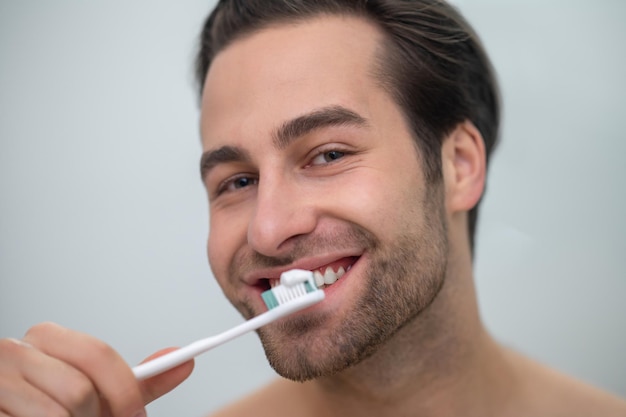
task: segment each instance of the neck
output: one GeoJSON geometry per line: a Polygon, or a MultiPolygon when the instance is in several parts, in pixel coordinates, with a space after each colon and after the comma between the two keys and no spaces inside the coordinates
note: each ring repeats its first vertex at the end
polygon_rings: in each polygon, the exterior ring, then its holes
{"type": "Polygon", "coordinates": [[[371,357],[338,375],[318,379],[307,383],[311,396],[323,409],[322,415],[354,415],[357,409],[360,416],[403,415],[408,412],[412,415],[488,415],[499,406],[492,401],[505,401],[510,384],[510,372],[500,347],[490,338],[480,321],[471,271],[471,255],[467,253],[453,258],[457,260],[449,262],[447,276],[441,291],[431,305],[401,329],[371,357]]]}

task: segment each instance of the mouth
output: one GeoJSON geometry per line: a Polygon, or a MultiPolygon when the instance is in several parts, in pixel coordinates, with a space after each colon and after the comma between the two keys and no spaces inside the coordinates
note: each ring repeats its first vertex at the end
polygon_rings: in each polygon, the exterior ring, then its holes
{"type": "MultiPolygon", "coordinates": [[[[315,282],[318,288],[323,289],[330,287],[344,276],[352,267],[360,257],[354,256],[339,259],[332,262],[315,268],[304,268],[312,271],[314,276],[315,282]]],[[[279,277],[273,278],[261,278],[257,284],[264,291],[273,288],[281,283],[279,277]]]]}

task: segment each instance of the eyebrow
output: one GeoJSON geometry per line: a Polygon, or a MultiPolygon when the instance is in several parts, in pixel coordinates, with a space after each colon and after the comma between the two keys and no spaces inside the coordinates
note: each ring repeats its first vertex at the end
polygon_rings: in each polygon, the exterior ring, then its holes
{"type": "Polygon", "coordinates": [[[281,150],[287,147],[295,140],[315,130],[327,127],[336,126],[345,126],[350,125],[360,127],[368,127],[367,120],[353,111],[342,106],[331,106],[322,108],[301,116],[295,118],[282,124],[273,134],[273,139],[274,145],[277,149],[281,150]]]}
{"type": "Polygon", "coordinates": [[[210,170],[221,163],[236,162],[249,162],[251,159],[248,152],[241,148],[233,146],[224,146],[214,150],[210,150],[203,153],[200,162],[200,170],[201,178],[204,179],[210,170]]]}
{"type": "MultiPolygon", "coordinates": [[[[335,126],[348,126],[367,127],[368,123],[366,119],[355,112],[342,106],[334,106],[324,107],[295,118],[284,123],[272,133],[274,147],[279,150],[283,150],[296,140],[315,130],[335,126]]],[[[208,150],[202,154],[200,162],[200,170],[201,178],[205,178],[209,171],[221,163],[238,162],[251,162],[251,156],[247,151],[239,147],[227,145],[214,150],[208,150]]]]}

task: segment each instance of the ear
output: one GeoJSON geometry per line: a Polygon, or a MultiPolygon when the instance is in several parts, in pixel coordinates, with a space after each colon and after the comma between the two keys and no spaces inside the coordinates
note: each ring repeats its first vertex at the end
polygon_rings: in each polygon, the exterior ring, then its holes
{"type": "Polygon", "coordinates": [[[486,171],[486,158],[484,141],[480,132],[470,121],[463,121],[454,130],[444,141],[442,148],[442,165],[446,191],[446,203],[448,211],[452,213],[470,210],[478,203],[484,190],[486,171]]]}

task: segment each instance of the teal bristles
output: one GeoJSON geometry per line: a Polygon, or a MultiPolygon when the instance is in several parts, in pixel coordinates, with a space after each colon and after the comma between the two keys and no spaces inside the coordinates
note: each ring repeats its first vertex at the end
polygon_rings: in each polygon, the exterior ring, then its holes
{"type": "Polygon", "coordinates": [[[270,310],[293,299],[295,299],[303,295],[318,290],[311,278],[301,283],[289,286],[282,284],[275,287],[269,290],[264,291],[261,295],[268,309],[270,310]]]}
{"type": "Polygon", "coordinates": [[[262,297],[268,309],[272,309],[278,306],[279,304],[272,290],[270,289],[271,290],[267,290],[262,293],[262,297]]]}

